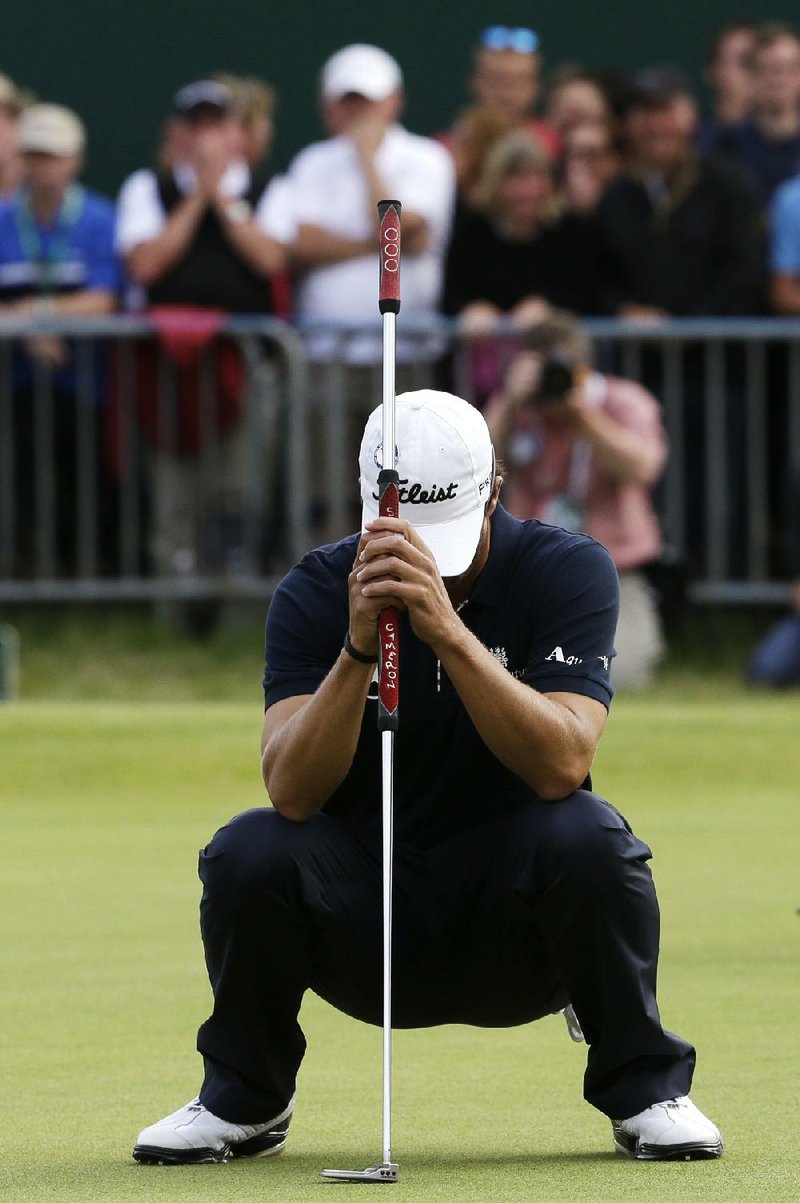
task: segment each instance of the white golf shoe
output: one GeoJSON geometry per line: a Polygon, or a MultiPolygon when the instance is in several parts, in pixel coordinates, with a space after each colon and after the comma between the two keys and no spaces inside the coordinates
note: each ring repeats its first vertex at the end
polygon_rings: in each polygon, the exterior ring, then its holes
{"type": "Polygon", "coordinates": [[[622,1154],[642,1160],[688,1160],[718,1158],[723,1152],[723,1142],[719,1130],[693,1103],[686,1095],[655,1104],[636,1115],[624,1120],[612,1120],[615,1148],[622,1154]]]}
{"type": "Polygon", "coordinates": [[[133,1151],[133,1158],[142,1164],[196,1164],[221,1163],[233,1158],[271,1156],[280,1153],[285,1144],[294,1105],[294,1096],[288,1106],[281,1114],[266,1122],[254,1125],[237,1124],[221,1119],[208,1110],[196,1099],[140,1133],[133,1151]]]}

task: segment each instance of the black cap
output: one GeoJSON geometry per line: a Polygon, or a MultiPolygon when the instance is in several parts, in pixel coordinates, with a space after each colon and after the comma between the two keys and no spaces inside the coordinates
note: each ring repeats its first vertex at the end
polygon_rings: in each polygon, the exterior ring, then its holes
{"type": "Polygon", "coordinates": [[[671,66],[653,66],[640,70],[633,78],[628,107],[642,106],[655,107],[667,104],[678,96],[693,97],[693,89],[688,78],[679,68],[671,66]]]}
{"type": "Polygon", "coordinates": [[[176,94],[173,101],[174,112],[185,117],[200,107],[208,107],[218,110],[221,115],[228,115],[233,110],[233,96],[229,89],[223,84],[215,80],[204,79],[189,84],[179,90],[176,94]]]}

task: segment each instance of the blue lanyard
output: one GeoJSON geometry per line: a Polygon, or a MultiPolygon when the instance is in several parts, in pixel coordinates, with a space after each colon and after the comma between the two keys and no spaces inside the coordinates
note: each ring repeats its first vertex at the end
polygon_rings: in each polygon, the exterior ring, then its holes
{"type": "Polygon", "coordinates": [[[55,290],[57,269],[66,259],[69,251],[70,237],[82,211],[85,193],[81,185],[73,184],[68,187],[57,217],[52,236],[46,249],[32,210],[29,192],[22,187],[17,194],[14,205],[15,220],[20,241],[26,259],[37,264],[39,268],[38,288],[41,293],[48,294],[55,290]]]}

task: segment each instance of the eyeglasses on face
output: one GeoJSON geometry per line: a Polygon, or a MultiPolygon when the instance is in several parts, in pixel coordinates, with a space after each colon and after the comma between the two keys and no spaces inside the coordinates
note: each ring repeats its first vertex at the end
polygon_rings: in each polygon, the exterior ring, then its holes
{"type": "Polygon", "coordinates": [[[495,50],[512,50],[518,53],[529,54],[534,53],[539,45],[539,37],[532,29],[523,27],[510,27],[495,25],[485,29],[480,37],[480,45],[485,48],[495,50]]]}

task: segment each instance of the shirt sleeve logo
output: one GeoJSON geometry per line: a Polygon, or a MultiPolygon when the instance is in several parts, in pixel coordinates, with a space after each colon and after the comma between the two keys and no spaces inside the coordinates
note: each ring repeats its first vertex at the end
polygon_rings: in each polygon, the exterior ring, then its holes
{"type": "Polygon", "coordinates": [[[549,655],[545,657],[545,661],[554,661],[570,665],[577,665],[583,663],[583,658],[575,655],[565,655],[562,647],[557,645],[549,655]]]}

